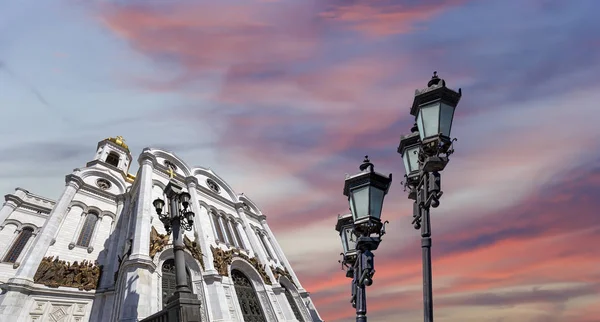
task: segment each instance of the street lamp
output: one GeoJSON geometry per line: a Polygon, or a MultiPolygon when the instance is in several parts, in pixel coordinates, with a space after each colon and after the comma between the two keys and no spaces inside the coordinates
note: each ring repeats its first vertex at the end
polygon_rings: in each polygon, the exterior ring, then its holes
{"type": "Polygon", "coordinates": [[[183,242],[183,234],[181,228],[188,231],[192,230],[194,214],[189,208],[190,194],[182,190],[181,186],[171,180],[165,188],[164,192],[168,199],[169,205],[169,210],[163,213],[165,202],[159,198],[153,201],[153,205],[160,220],[162,222],[167,233],[173,233],[173,244],[176,279],[176,290],[173,298],[168,300],[171,302],[175,297],[183,298],[190,297],[191,291],[187,285],[186,270],[184,255],[185,246],[183,242]]]}
{"type": "Polygon", "coordinates": [[[359,168],[361,172],[355,175],[346,177],[343,193],[348,198],[351,214],[338,217],[336,229],[340,234],[342,245],[344,250],[342,262],[347,268],[346,276],[352,278],[352,296],[351,303],[356,309],[356,322],[367,322],[366,287],[373,283],[374,267],[374,254],[371,252],[377,249],[385,232],[385,225],[387,221],[382,223],[381,214],[384,198],[388,191],[392,180],[392,174],[387,177],[374,171],[374,166],[366,156],[359,168]]]}
{"type": "Polygon", "coordinates": [[[451,139],[450,135],[455,109],[462,95],[461,89],[456,92],[446,87],[445,81],[439,78],[436,71],[428,83],[427,88],[415,91],[415,97],[410,112],[415,118],[416,123],[411,130],[412,134],[401,136],[400,144],[397,151],[402,155],[405,168],[405,186],[409,191],[409,199],[414,200],[413,207],[413,219],[412,223],[415,229],[421,229],[423,282],[424,322],[433,322],[432,278],[431,259],[431,240],[430,207],[437,208],[440,204],[439,200],[442,196],[440,171],[444,169],[449,160],[449,156],[454,152],[452,144],[456,139],[451,139]]]}

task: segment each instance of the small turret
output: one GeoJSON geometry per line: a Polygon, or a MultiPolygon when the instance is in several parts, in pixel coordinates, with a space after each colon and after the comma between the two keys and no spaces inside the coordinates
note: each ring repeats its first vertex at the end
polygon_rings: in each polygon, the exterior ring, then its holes
{"type": "Polygon", "coordinates": [[[126,143],[122,136],[118,136],[107,138],[99,142],[97,146],[97,152],[93,161],[101,161],[104,165],[108,165],[109,167],[127,174],[132,160],[132,156],[126,143]]]}

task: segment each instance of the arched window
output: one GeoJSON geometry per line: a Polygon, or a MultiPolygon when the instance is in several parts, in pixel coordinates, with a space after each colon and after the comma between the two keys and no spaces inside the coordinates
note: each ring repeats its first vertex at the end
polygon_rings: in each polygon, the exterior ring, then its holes
{"type": "Polygon", "coordinates": [[[119,161],[119,156],[118,154],[114,152],[110,152],[107,157],[105,162],[116,167],[118,167],[119,161]]]}
{"type": "Polygon", "coordinates": [[[265,235],[259,232],[258,235],[266,252],[268,257],[271,259],[275,259],[275,258],[271,252],[271,250],[268,244],[268,242],[265,235]]]}
{"type": "Polygon", "coordinates": [[[8,252],[5,256],[3,260],[5,262],[13,263],[17,260],[33,233],[33,229],[29,227],[24,227],[8,252]]]}
{"type": "Polygon", "coordinates": [[[290,290],[283,285],[281,286],[284,288],[284,292],[288,302],[296,319],[300,322],[304,322],[304,320],[300,311],[299,307],[298,307],[290,290]]]}
{"type": "Polygon", "coordinates": [[[267,322],[257,294],[250,280],[241,272],[237,270],[232,270],[231,275],[240,307],[242,312],[242,320],[246,322],[267,322]]]}
{"type": "Polygon", "coordinates": [[[97,222],[99,218],[97,213],[89,212],[86,216],[83,226],[81,229],[79,237],[77,241],[78,246],[88,247],[90,243],[97,222]]]}
{"type": "MultiPolygon", "coordinates": [[[[163,309],[167,305],[170,297],[173,296],[176,290],[177,282],[176,284],[175,266],[174,259],[168,259],[163,263],[162,268],[162,297],[163,309]]],[[[186,268],[186,276],[188,287],[192,290],[191,279],[189,273],[186,268]]]]}
{"type": "Polygon", "coordinates": [[[211,211],[211,216],[213,220],[213,224],[216,234],[218,241],[225,242],[223,232],[221,228],[219,220],[219,216],[213,211],[211,211]]]}
{"type": "Polygon", "coordinates": [[[227,239],[227,241],[229,244],[237,247],[236,243],[232,236],[231,227],[229,224],[230,221],[229,218],[224,218],[223,222],[227,239]]]}
{"type": "Polygon", "coordinates": [[[237,246],[240,248],[245,248],[243,241],[239,233],[238,228],[238,224],[236,221],[232,221],[231,223],[235,239],[237,242],[237,246]]]}

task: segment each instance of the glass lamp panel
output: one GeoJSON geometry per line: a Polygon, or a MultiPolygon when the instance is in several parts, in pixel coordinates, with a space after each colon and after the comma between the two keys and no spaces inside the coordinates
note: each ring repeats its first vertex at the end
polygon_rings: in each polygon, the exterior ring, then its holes
{"type": "Polygon", "coordinates": [[[348,252],[348,248],[347,237],[346,238],[347,231],[344,229],[342,229],[341,233],[340,231],[340,236],[343,248],[344,253],[346,253],[348,252]]]}
{"type": "Polygon", "coordinates": [[[419,170],[418,157],[419,146],[415,144],[415,146],[408,148],[405,153],[408,155],[408,161],[409,171],[406,173],[409,174],[419,170]]]}
{"type": "Polygon", "coordinates": [[[354,205],[354,201],[352,197],[352,193],[351,195],[350,193],[349,202],[351,213],[353,217],[353,219],[356,218],[357,214],[356,216],[356,211],[354,205]]]}
{"type": "Polygon", "coordinates": [[[344,234],[346,241],[345,240],[346,249],[345,247],[345,252],[350,252],[356,250],[357,237],[356,236],[353,231],[353,227],[348,227],[344,229],[344,234]]]}
{"type": "Polygon", "coordinates": [[[405,171],[406,175],[409,175],[411,171],[410,154],[410,149],[406,149],[408,150],[405,150],[403,155],[402,156],[404,163],[405,171]]]}
{"type": "Polygon", "coordinates": [[[421,140],[439,134],[439,129],[440,103],[434,103],[421,107],[420,109],[417,122],[419,129],[421,140]]]}
{"type": "Polygon", "coordinates": [[[352,212],[353,214],[354,221],[361,219],[369,215],[369,186],[367,185],[354,190],[351,192],[352,196],[352,200],[354,204],[354,208],[352,212]]]}
{"type": "Polygon", "coordinates": [[[370,190],[370,215],[371,217],[380,218],[383,204],[384,195],[384,191],[380,189],[373,187],[370,190]]]}
{"type": "Polygon", "coordinates": [[[441,102],[440,111],[440,133],[447,137],[450,137],[451,129],[453,118],[453,116],[455,108],[450,105],[445,104],[441,102]]]}

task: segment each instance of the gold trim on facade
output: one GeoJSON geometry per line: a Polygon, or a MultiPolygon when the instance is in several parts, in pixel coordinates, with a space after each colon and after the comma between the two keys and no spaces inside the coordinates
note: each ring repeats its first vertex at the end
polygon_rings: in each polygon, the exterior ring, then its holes
{"type": "Polygon", "coordinates": [[[150,239],[150,243],[149,256],[153,259],[156,254],[164,249],[167,244],[168,246],[169,239],[169,235],[167,234],[159,234],[153,225],[151,228],[150,239]]]}
{"type": "Polygon", "coordinates": [[[186,236],[184,236],[184,243],[186,248],[191,254],[193,258],[197,260],[200,264],[203,270],[205,270],[205,266],[203,258],[203,254],[201,249],[199,245],[196,241],[192,241],[186,236]]]}
{"type": "Polygon", "coordinates": [[[250,263],[258,272],[265,284],[272,285],[272,282],[266,272],[266,265],[260,263],[256,257],[251,258],[236,249],[227,250],[227,251],[211,246],[211,250],[214,258],[213,262],[218,273],[222,276],[229,276],[228,272],[229,266],[232,262],[234,257],[238,257],[243,259],[250,263]]]}
{"type": "Polygon", "coordinates": [[[102,272],[102,267],[97,262],[93,263],[84,259],[80,264],[76,261],[72,263],[62,260],[57,257],[52,256],[43,258],[38,268],[34,277],[34,282],[40,284],[55,288],[60,286],[71,287],[75,287],[81,290],[89,291],[97,288],[100,276],[102,272]]]}

